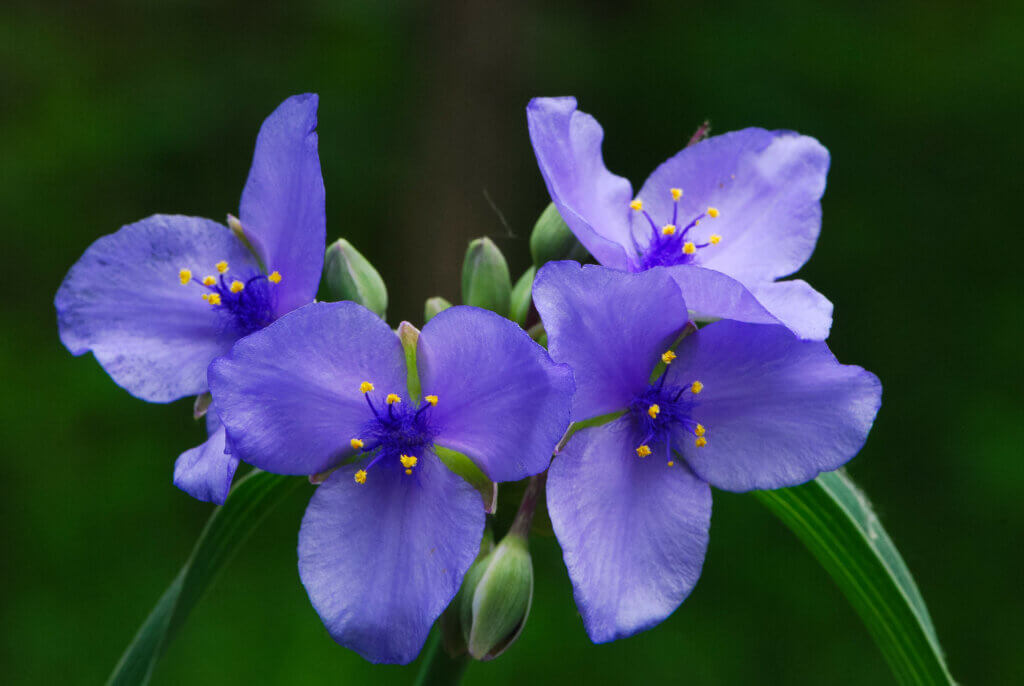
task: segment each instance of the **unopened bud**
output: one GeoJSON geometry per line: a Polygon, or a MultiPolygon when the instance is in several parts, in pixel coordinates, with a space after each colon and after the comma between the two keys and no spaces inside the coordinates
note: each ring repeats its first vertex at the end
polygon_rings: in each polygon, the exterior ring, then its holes
{"type": "Polygon", "coordinates": [[[521,326],[524,326],[529,312],[532,300],[532,286],[536,273],[536,267],[531,266],[518,280],[512,290],[510,301],[510,307],[509,318],[517,323],[521,326]]]}
{"type": "Polygon", "coordinates": [[[561,217],[555,205],[552,203],[547,206],[538,219],[530,236],[530,250],[534,265],[539,267],[549,261],[568,259],[582,260],[586,258],[587,253],[561,217]]]}
{"type": "Polygon", "coordinates": [[[424,323],[425,323],[441,312],[453,306],[452,303],[439,296],[435,296],[426,300],[424,308],[424,323]]]}
{"type": "Polygon", "coordinates": [[[348,300],[360,304],[384,318],[386,311],[388,300],[386,287],[380,275],[370,262],[345,239],[339,239],[328,247],[325,257],[322,290],[324,294],[323,300],[332,301],[348,300]]]}
{"type": "Polygon", "coordinates": [[[470,241],[464,260],[462,275],[462,304],[479,307],[493,311],[503,316],[507,316],[509,312],[511,289],[511,276],[505,259],[499,248],[487,237],[470,241]]]}
{"type": "Polygon", "coordinates": [[[459,605],[460,619],[463,635],[469,654],[477,660],[490,660],[501,654],[517,639],[525,624],[531,607],[534,583],[533,567],[526,537],[516,532],[510,532],[492,552],[474,565],[466,575],[459,605]]]}

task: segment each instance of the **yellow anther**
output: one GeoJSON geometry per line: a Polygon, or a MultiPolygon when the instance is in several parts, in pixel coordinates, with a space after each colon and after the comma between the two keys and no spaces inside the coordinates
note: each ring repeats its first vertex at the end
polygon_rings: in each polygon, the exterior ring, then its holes
{"type": "Polygon", "coordinates": [[[279,272],[275,270],[268,277],[268,279],[271,283],[276,284],[280,283],[282,278],[279,272]]]}
{"type": "Polygon", "coordinates": [[[231,283],[230,288],[231,293],[238,293],[242,291],[245,286],[243,282],[236,280],[231,283]]]}
{"type": "Polygon", "coordinates": [[[712,218],[717,218],[720,214],[718,209],[714,207],[708,207],[706,213],[712,218]]]}
{"type": "Polygon", "coordinates": [[[698,437],[695,442],[695,446],[699,448],[703,447],[707,445],[707,442],[706,438],[702,437],[698,437]]]}
{"type": "Polygon", "coordinates": [[[213,275],[209,275],[203,278],[202,283],[206,286],[212,286],[216,284],[217,280],[213,275]]]}
{"type": "Polygon", "coordinates": [[[691,255],[696,252],[696,247],[694,243],[689,241],[684,244],[682,251],[684,254],[691,255]]]}
{"type": "Polygon", "coordinates": [[[412,470],[410,467],[409,469],[405,469],[405,473],[406,475],[410,475],[412,474],[412,470]]]}
{"type": "Polygon", "coordinates": [[[221,304],[221,296],[217,293],[213,293],[208,295],[207,301],[210,305],[217,306],[221,304]]]}
{"type": "Polygon", "coordinates": [[[394,393],[391,393],[386,396],[386,403],[390,405],[391,404],[397,403],[401,402],[401,397],[394,393]]]}
{"type": "Polygon", "coordinates": [[[203,294],[201,294],[201,298],[205,301],[209,301],[210,295],[205,293],[203,294]]]}
{"type": "Polygon", "coordinates": [[[660,411],[660,406],[657,404],[652,404],[648,409],[648,414],[652,419],[656,418],[660,411]]]}
{"type": "Polygon", "coordinates": [[[351,438],[350,443],[352,449],[357,450],[361,449],[364,445],[364,443],[361,439],[357,438],[351,438]]]}
{"type": "Polygon", "coordinates": [[[677,358],[676,352],[669,350],[664,352],[661,356],[661,361],[667,365],[673,363],[671,362],[677,358]]]}
{"type": "Polygon", "coordinates": [[[722,238],[720,235],[716,234],[712,234],[709,239],[709,242],[714,245],[715,245],[719,244],[722,238]]]}
{"type": "Polygon", "coordinates": [[[672,225],[673,224],[669,224],[664,226],[661,230],[664,235],[669,236],[673,235],[676,231],[676,226],[672,225]]]}
{"type": "Polygon", "coordinates": [[[224,260],[218,262],[215,266],[218,272],[222,274],[228,271],[228,263],[224,260]]]}
{"type": "Polygon", "coordinates": [[[646,445],[642,445],[636,448],[636,453],[638,457],[643,458],[651,454],[651,449],[646,445]]]}
{"type": "Polygon", "coordinates": [[[695,394],[699,394],[703,390],[704,386],[702,382],[698,380],[693,382],[691,386],[691,391],[695,394]]]}
{"type": "Polygon", "coordinates": [[[436,406],[438,402],[438,396],[434,395],[426,395],[425,400],[432,406],[436,406]]]}
{"type": "Polygon", "coordinates": [[[667,466],[669,467],[673,467],[674,465],[674,461],[671,461],[671,460],[667,462],[667,466]]]}
{"type": "Polygon", "coordinates": [[[695,435],[698,437],[704,436],[706,432],[705,427],[701,424],[698,423],[695,428],[695,435]]]}
{"type": "Polygon", "coordinates": [[[359,388],[360,392],[364,393],[368,393],[374,390],[374,386],[370,381],[365,381],[360,384],[359,388]]]}
{"type": "Polygon", "coordinates": [[[192,277],[192,272],[188,269],[181,269],[179,272],[179,278],[181,285],[187,285],[192,277]]]}
{"type": "Polygon", "coordinates": [[[682,197],[683,193],[682,189],[678,188],[673,188],[669,190],[671,190],[671,194],[674,201],[678,201],[682,197]]]}
{"type": "Polygon", "coordinates": [[[635,211],[641,211],[643,208],[643,202],[639,199],[635,199],[629,203],[629,207],[635,211]]]}
{"type": "Polygon", "coordinates": [[[359,470],[354,474],[354,479],[357,484],[365,484],[367,476],[367,472],[364,470],[359,470]]]}
{"type": "Polygon", "coordinates": [[[408,470],[416,466],[418,462],[418,458],[417,457],[404,454],[400,456],[400,461],[403,467],[404,467],[408,470]]]}

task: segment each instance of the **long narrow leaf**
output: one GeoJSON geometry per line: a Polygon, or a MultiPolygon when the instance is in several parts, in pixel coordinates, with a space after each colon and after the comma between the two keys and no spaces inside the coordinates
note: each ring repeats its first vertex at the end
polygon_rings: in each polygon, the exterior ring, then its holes
{"type": "Polygon", "coordinates": [[[137,686],[148,682],[159,659],[189,614],[221,570],[270,511],[300,483],[300,479],[255,470],[236,483],[223,506],[217,508],[207,523],[185,565],[161,597],[122,656],[108,681],[108,686],[137,686]]]}
{"type": "Polygon", "coordinates": [[[757,497],[796,534],[831,575],[863,620],[888,662],[900,684],[954,684],[945,662],[935,630],[921,595],[905,563],[873,512],[866,498],[844,473],[833,472],[821,475],[814,481],[795,488],[756,492],[757,497]]]}

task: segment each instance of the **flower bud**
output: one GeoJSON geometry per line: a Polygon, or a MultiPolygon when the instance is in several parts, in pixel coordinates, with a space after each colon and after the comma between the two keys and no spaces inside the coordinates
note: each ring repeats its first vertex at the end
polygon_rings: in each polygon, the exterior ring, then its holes
{"type": "Polygon", "coordinates": [[[586,258],[587,253],[563,220],[554,204],[550,203],[541,214],[536,223],[530,237],[530,250],[534,265],[538,267],[549,261],[568,259],[582,260],[586,258]]]}
{"type": "Polygon", "coordinates": [[[425,323],[441,312],[453,306],[452,303],[439,296],[429,298],[425,301],[424,314],[424,323],[425,323]]]}
{"type": "Polygon", "coordinates": [[[511,288],[511,279],[506,261],[500,250],[490,239],[485,237],[470,242],[464,261],[462,275],[462,304],[475,306],[491,310],[503,316],[507,316],[509,311],[511,288]]]}
{"type": "Polygon", "coordinates": [[[331,301],[348,300],[362,305],[384,318],[387,306],[387,291],[382,278],[370,262],[345,239],[339,239],[328,247],[325,257],[322,290],[324,295],[323,300],[331,301]]]}
{"type": "Polygon", "coordinates": [[[511,532],[484,558],[471,567],[465,578],[459,606],[460,618],[463,635],[469,654],[477,660],[490,660],[504,652],[518,637],[527,620],[532,601],[534,579],[532,562],[526,537],[516,532],[511,532]]]}
{"type": "Polygon", "coordinates": [[[536,267],[531,266],[518,280],[513,288],[511,293],[509,318],[517,323],[521,326],[524,326],[529,312],[532,301],[532,286],[536,273],[536,267]]]}

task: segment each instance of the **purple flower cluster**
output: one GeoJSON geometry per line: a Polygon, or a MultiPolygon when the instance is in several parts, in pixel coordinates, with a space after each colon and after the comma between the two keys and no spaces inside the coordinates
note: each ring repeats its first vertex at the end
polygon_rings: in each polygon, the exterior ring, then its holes
{"type": "Polygon", "coordinates": [[[158,214],[96,241],[70,270],[55,299],[62,341],[74,355],[91,351],[116,383],[143,400],[162,402],[210,392],[207,442],[179,457],[173,481],[196,498],[223,503],[239,461],[279,474],[316,475],[318,484],[299,531],[299,574],[331,637],[374,662],[407,663],[416,657],[433,623],[452,600],[480,549],[486,514],[479,492],[449,468],[441,456],[461,453],[494,482],[517,481],[547,471],[547,505],[587,631],[596,643],[626,637],[661,622],[687,597],[699,578],[708,543],[712,486],[734,492],[797,485],[849,461],[863,445],[881,403],[879,379],[859,367],[841,365],[823,342],[830,328],[832,304],[801,280],[778,281],[808,260],[817,237],[829,153],[812,138],[751,128],[697,142],[658,167],[635,197],[629,182],[608,172],[601,158],[602,130],[571,98],[537,99],[528,106],[529,130],[544,179],[562,218],[601,266],[552,261],[538,270],[532,296],[547,335],[547,351],[516,324],[488,310],[458,305],[435,315],[417,335],[401,337],[378,316],[355,302],[314,303],[324,259],[325,209],[316,138],[316,95],[285,100],[262,126],[239,214],[227,227],[205,219],[158,214]]]}

